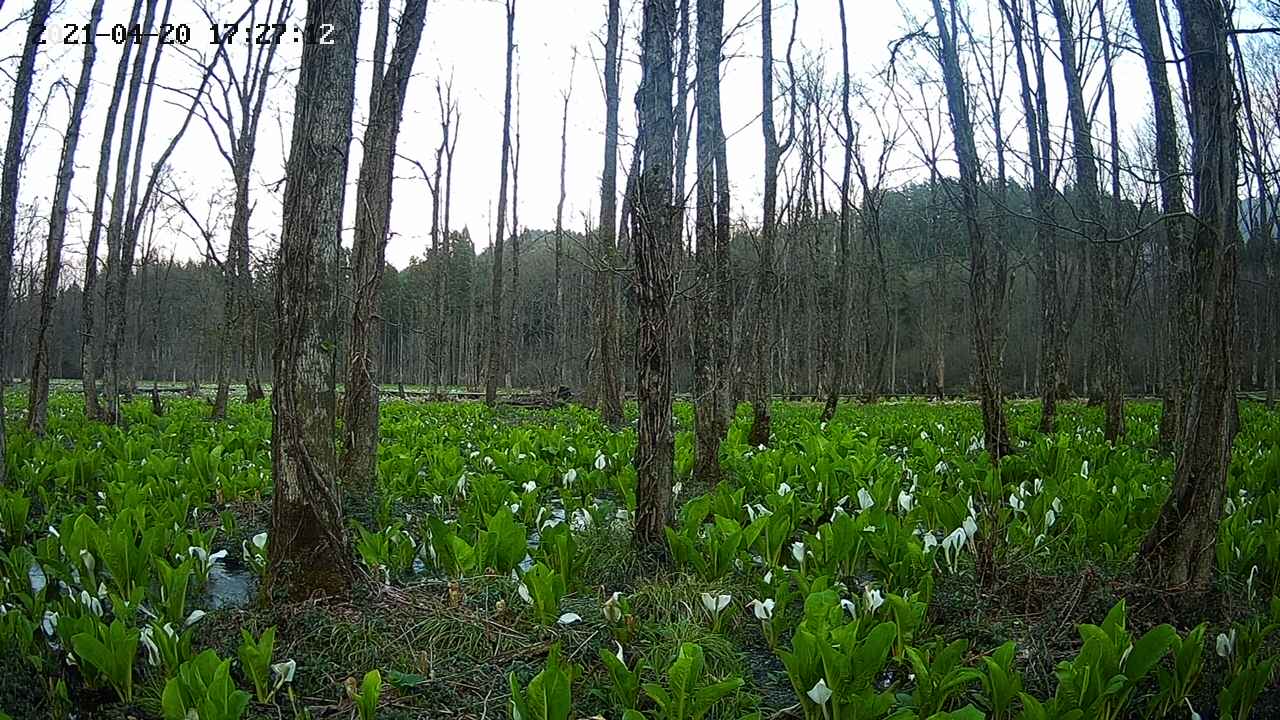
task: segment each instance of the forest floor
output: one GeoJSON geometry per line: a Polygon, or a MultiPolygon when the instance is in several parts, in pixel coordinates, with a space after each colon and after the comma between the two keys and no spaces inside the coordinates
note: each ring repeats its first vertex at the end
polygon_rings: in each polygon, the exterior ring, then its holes
{"type": "MultiPolygon", "coordinates": [[[[790,403],[775,406],[775,439],[767,450],[743,445],[750,413],[740,413],[721,452],[728,479],[713,489],[692,477],[692,410],[677,405],[677,515],[667,547],[657,553],[634,550],[626,518],[634,508],[633,429],[610,430],[583,408],[489,410],[472,404],[384,402],[379,487],[343,489],[361,579],[349,598],[292,604],[260,596],[255,537],[267,531],[270,517],[269,408],[234,402],[229,420],[210,424],[204,402],[168,398],[165,417],[153,417],[144,398],[130,405],[123,431],[84,421],[74,395],[55,395],[49,439],[13,436],[17,482],[0,497],[6,589],[0,635],[0,711],[22,717],[163,718],[162,693],[175,673],[137,649],[131,700],[123,701],[106,674],[73,651],[67,628],[117,617],[141,630],[146,614],[120,612],[110,530],[126,508],[137,507],[136,539],[157,527],[153,553],[180,559],[191,537],[209,537],[205,550],[228,553],[192,579],[184,612],[201,608],[186,658],[207,648],[232,661],[231,677],[243,691],[256,689],[240,651],[243,630],[254,638],[275,627],[272,661],[295,660],[295,675],[267,702],[251,701],[244,718],[357,717],[355,696],[366,671],[381,673],[377,718],[505,718],[511,715],[511,688],[524,689],[545,666],[553,645],[579,669],[571,685],[573,717],[620,717],[629,704],[648,718],[676,717],[644,691],[628,693],[601,655],[622,652],[640,682],[672,686],[669,670],[688,642],[700,647],[707,668],[698,688],[729,680],[734,686],[710,708],[709,718],[815,717],[807,678],[784,660],[811,613],[806,602],[830,586],[850,600],[856,632],[892,621],[902,641],[882,658],[865,691],[888,698],[882,717],[1017,717],[1026,700],[999,707],[984,660],[1009,641],[1023,693],[1045,701],[1064,695],[1063,666],[1087,669],[1081,624],[1101,625],[1122,600],[1126,639],[1170,623],[1179,637],[1206,622],[1199,680],[1170,703],[1165,690],[1177,667],[1171,654],[1134,684],[1108,717],[1189,717],[1187,702],[1204,718],[1219,717],[1220,695],[1244,670],[1280,657],[1274,624],[1280,538],[1280,415],[1248,403],[1231,473],[1231,498],[1218,549],[1218,579],[1210,593],[1157,593],[1135,579],[1136,549],[1166,495],[1172,459],[1155,447],[1158,405],[1131,403],[1127,441],[1117,448],[1101,441],[1097,409],[1067,405],[1056,437],[1036,434],[1037,404],[1010,404],[1010,424],[1018,453],[1003,464],[995,495],[972,404],[916,402],[843,406],[831,424],[819,424],[816,404],[790,403]],[[83,513],[102,534],[86,543],[106,592],[98,621],[75,598],[91,570],[69,558],[69,529],[83,513]],[[979,583],[972,537],[952,556],[942,539],[962,526],[976,494],[983,535],[994,535],[994,573],[979,583]],[[952,641],[962,640],[956,687],[940,700],[928,697],[912,652],[928,667],[952,641]],[[519,527],[519,563],[487,555],[484,533],[508,533],[492,518],[501,513],[519,527]],[[548,616],[525,600],[539,566],[563,580],[548,616]],[[48,588],[18,598],[25,562],[39,567],[48,588]],[[762,622],[749,602],[774,596],[778,621],[762,622]],[[1216,637],[1233,632],[1258,644],[1223,653],[1216,637]],[[20,524],[7,509],[20,494],[32,505],[20,524]],[[38,626],[46,610],[63,618],[51,637],[38,626]],[[16,628],[25,609],[35,633],[25,644],[16,628]],[[768,523],[786,516],[785,537],[768,540],[768,523]],[[614,592],[623,600],[621,621],[605,615],[614,592]],[[467,552],[447,551],[446,526],[467,552]],[[725,594],[728,608],[709,610],[725,594]]],[[[1258,689],[1251,718],[1280,717],[1280,693],[1272,671],[1258,689]]],[[[158,578],[144,571],[144,608],[164,621],[158,578]]]]}

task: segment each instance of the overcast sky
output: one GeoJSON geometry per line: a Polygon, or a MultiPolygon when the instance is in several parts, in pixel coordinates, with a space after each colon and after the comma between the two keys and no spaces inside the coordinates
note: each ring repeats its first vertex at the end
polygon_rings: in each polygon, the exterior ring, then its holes
{"type": "MultiPolygon", "coordinates": [[[[522,147],[519,219],[523,227],[552,228],[558,192],[561,95],[572,79],[565,225],[580,230],[597,209],[603,146],[603,95],[600,77],[605,0],[518,0],[516,33],[522,147]]],[[[493,233],[491,217],[498,190],[504,64],[505,16],[502,2],[491,0],[430,0],[424,36],[406,104],[398,152],[430,168],[440,137],[435,80],[452,77],[462,116],[455,163],[452,226],[468,226],[478,246],[487,246],[493,233]]],[[[726,28],[738,28],[727,46],[722,92],[735,216],[758,218],[763,151],[760,136],[759,0],[726,0],[726,28]]],[[[62,0],[51,21],[32,96],[29,152],[23,174],[22,203],[36,203],[46,217],[81,47],[62,44],[63,24],[87,21],[91,0],[62,0]]],[[[270,247],[279,233],[279,205],[299,46],[286,42],[276,60],[277,78],[261,123],[252,192],[254,245],[259,251],[270,247]]],[[[851,67],[875,96],[884,92],[876,76],[888,61],[890,44],[914,27],[911,16],[928,18],[928,0],[848,0],[851,67]]],[[[81,265],[103,122],[120,48],[102,39],[78,153],[68,243],[71,264],[81,265]]],[[[796,1],[800,6],[796,55],[824,55],[831,80],[838,78],[840,53],[838,5],[835,0],[774,0],[774,53],[781,62],[796,1]]],[[[429,243],[430,196],[416,166],[403,160],[397,162],[388,261],[402,268],[429,243]]],[[[173,176],[196,208],[207,208],[208,199],[228,192],[231,177],[207,130],[198,120],[190,126],[171,162],[173,176]]],[[[1122,144],[1136,148],[1137,133],[1145,123],[1149,102],[1140,59],[1128,52],[1117,65],[1122,144]]],[[[625,171],[635,124],[634,92],[637,81],[639,0],[622,1],[627,17],[623,82],[621,171],[625,171]]],[[[7,0],[0,9],[1,91],[5,108],[0,126],[8,123],[16,58],[25,28],[11,21],[28,10],[29,0],[7,0]]],[[[350,221],[367,97],[375,2],[366,0],[360,41],[355,140],[352,145],[347,212],[350,221]]],[[[149,169],[180,123],[186,103],[175,93],[157,90],[143,165],[149,169]]],[[[191,26],[191,49],[209,53],[210,29],[194,0],[173,0],[171,21],[191,26]]],[[[170,47],[161,63],[161,85],[194,88],[201,72],[193,61],[170,47]]],[[[919,160],[908,135],[894,158],[893,185],[919,177],[919,160]]],[[[1012,148],[1019,148],[1016,69],[1010,64],[1004,111],[1012,148]]],[[[201,250],[177,230],[158,233],[157,246],[172,249],[180,257],[197,257],[201,250]]],[[[1065,121],[1060,69],[1052,67],[1048,79],[1058,139],[1065,121]]],[[[128,21],[129,0],[107,0],[102,29],[128,21]]],[[[980,36],[990,9],[984,0],[970,3],[974,29],[980,36]]],[[[880,111],[880,119],[891,125],[919,127],[920,117],[880,111]]],[[[244,9],[246,0],[228,0],[218,16],[230,22],[244,9]]],[[[874,118],[861,108],[858,116],[874,138],[874,118]]],[[[922,105],[941,109],[941,98],[929,90],[922,105]]],[[[936,77],[936,65],[921,54],[920,65],[936,77]]],[[[1113,0],[1112,18],[1122,17],[1123,4],[1113,0]]],[[[1103,112],[1094,136],[1106,138],[1103,112]]],[[[1021,174],[1020,160],[1013,158],[1013,174],[1021,174]]],[[[293,22],[302,23],[302,7],[297,7],[293,22]]],[[[224,225],[218,239],[225,248],[224,225]]]]}

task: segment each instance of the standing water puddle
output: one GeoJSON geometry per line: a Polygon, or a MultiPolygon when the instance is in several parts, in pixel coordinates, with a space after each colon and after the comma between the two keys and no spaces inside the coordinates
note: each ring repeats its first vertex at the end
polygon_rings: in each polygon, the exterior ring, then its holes
{"type": "Polygon", "coordinates": [[[37,563],[33,562],[28,571],[28,575],[33,594],[37,594],[47,586],[47,578],[41,566],[37,563]]]}
{"type": "Polygon", "coordinates": [[[256,579],[239,559],[229,556],[215,562],[210,570],[207,591],[209,602],[209,609],[236,608],[243,607],[249,603],[252,598],[256,584],[256,579]]]}

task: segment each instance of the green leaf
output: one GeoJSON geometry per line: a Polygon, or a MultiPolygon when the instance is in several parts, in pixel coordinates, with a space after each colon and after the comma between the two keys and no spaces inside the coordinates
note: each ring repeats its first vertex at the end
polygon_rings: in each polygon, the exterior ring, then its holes
{"type": "Polygon", "coordinates": [[[957,710],[948,712],[940,712],[930,716],[929,720],[985,720],[987,715],[971,704],[957,710]]]}
{"type": "Polygon", "coordinates": [[[694,700],[691,708],[690,717],[696,720],[703,717],[719,700],[737,691],[745,683],[741,677],[733,677],[695,691],[694,700]]]}
{"type": "Polygon", "coordinates": [[[1179,639],[1176,630],[1168,624],[1162,624],[1149,631],[1133,645],[1124,666],[1125,675],[1132,683],[1146,676],[1161,660],[1169,650],[1175,646],[1179,639]]]}

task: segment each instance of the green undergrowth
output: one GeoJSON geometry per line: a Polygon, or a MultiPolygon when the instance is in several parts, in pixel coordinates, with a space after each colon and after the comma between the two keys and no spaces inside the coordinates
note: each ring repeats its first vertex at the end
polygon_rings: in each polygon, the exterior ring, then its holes
{"type": "Polygon", "coordinates": [[[270,416],[268,402],[231,404],[227,421],[209,422],[206,402],[171,398],[158,418],[145,397],[127,405],[121,428],[85,421],[77,395],[58,393],[51,399],[49,436],[35,439],[10,421],[12,485],[0,491],[0,710],[15,717],[200,718],[506,718],[523,704],[529,720],[602,717],[629,720],[796,717],[810,720],[990,718],[1155,718],[1280,716],[1275,669],[1280,657],[1280,415],[1245,403],[1215,557],[1216,580],[1209,592],[1158,592],[1139,582],[1138,548],[1167,496],[1173,457],[1157,447],[1159,406],[1130,402],[1125,441],[1114,447],[1102,440],[1100,409],[1065,403],[1056,435],[1038,434],[1039,405],[1020,401],[1007,406],[1015,453],[994,469],[982,445],[980,412],[974,403],[848,405],[825,425],[814,403],[777,404],[768,447],[746,445],[750,414],[742,407],[721,450],[727,479],[715,488],[693,476],[693,408],[676,404],[675,512],[664,546],[638,552],[629,535],[635,505],[634,430],[604,428],[595,413],[578,407],[487,409],[476,404],[383,402],[377,486],[342,491],[359,579],[350,597],[291,604],[261,596],[259,579],[270,538],[270,416]],[[991,560],[981,582],[978,560],[991,560]]]}

